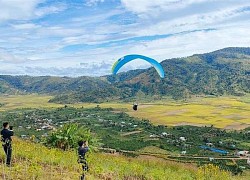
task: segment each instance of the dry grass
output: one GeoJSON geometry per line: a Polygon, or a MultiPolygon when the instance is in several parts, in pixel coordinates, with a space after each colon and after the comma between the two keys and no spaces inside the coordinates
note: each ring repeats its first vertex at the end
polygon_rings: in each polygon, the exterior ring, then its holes
{"type": "MultiPolygon", "coordinates": [[[[4,164],[4,156],[3,151],[0,151],[0,158],[1,164],[0,176],[4,179],[8,179],[30,180],[34,179],[41,180],[70,180],[79,179],[80,167],[77,161],[77,156],[75,151],[63,151],[55,149],[49,149],[41,145],[23,141],[15,138],[14,143],[13,163],[11,168],[6,167],[4,164]]],[[[137,180],[148,179],[161,179],[168,176],[168,177],[180,179],[194,179],[196,175],[194,166],[192,166],[155,159],[135,158],[129,158],[124,156],[99,153],[93,153],[88,156],[89,166],[90,164],[90,170],[88,174],[88,179],[133,179],[137,180]]]]}

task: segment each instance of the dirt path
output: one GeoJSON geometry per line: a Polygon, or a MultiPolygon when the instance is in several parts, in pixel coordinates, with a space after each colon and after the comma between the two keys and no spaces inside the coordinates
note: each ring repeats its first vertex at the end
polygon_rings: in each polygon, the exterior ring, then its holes
{"type": "MultiPolygon", "coordinates": [[[[150,158],[150,157],[159,159],[168,160],[173,160],[175,161],[174,157],[175,158],[178,158],[183,157],[183,159],[186,158],[190,158],[190,160],[195,159],[209,159],[209,157],[201,156],[172,156],[164,154],[156,153],[152,154],[154,153],[142,153],[135,151],[129,151],[121,150],[118,152],[123,153],[132,153],[139,156],[144,156],[150,158]]],[[[249,158],[247,157],[213,157],[214,159],[221,160],[246,160],[249,158]]],[[[176,159],[176,161],[178,161],[182,159],[180,159],[176,159]]],[[[114,149],[109,149],[112,150],[117,151],[114,149]]],[[[107,147],[106,149],[108,149],[107,147]]]]}
{"type": "MultiPolygon", "coordinates": [[[[213,157],[213,159],[215,159],[222,160],[220,159],[225,160],[241,160],[239,159],[243,160],[241,159],[246,160],[249,158],[245,157],[213,157]]],[[[199,158],[199,156],[195,157],[191,156],[177,156],[180,157],[186,158],[201,159],[208,159],[209,157],[200,156],[199,158]]]]}
{"type": "Polygon", "coordinates": [[[250,127],[250,124],[237,123],[233,123],[233,124],[228,125],[224,128],[222,129],[231,130],[240,130],[250,127]]]}
{"type": "Polygon", "coordinates": [[[133,132],[129,132],[121,134],[121,136],[128,136],[129,135],[141,133],[141,131],[131,131],[133,132]]]}

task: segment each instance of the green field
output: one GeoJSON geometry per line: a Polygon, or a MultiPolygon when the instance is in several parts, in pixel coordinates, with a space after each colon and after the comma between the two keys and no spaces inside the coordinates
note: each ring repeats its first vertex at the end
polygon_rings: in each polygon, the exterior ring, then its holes
{"type": "MultiPolygon", "coordinates": [[[[250,96],[245,97],[238,98],[234,97],[220,97],[214,98],[210,97],[204,98],[195,98],[188,102],[178,102],[170,100],[164,100],[156,102],[150,103],[144,103],[140,104],[138,111],[133,111],[131,107],[132,105],[128,103],[103,103],[99,106],[103,108],[111,107],[118,111],[126,111],[129,115],[140,118],[149,119],[152,123],[156,124],[160,124],[173,126],[178,125],[197,125],[195,126],[213,125],[216,127],[230,129],[243,129],[250,126],[250,104],[249,102],[250,96]]],[[[52,96],[30,95],[23,96],[0,96],[0,103],[4,105],[0,109],[0,111],[3,111],[21,108],[55,108],[65,106],[58,104],[52,103],[48,103],[48,101],[52,96]]],[[[84,103],[80,104],[74,104],[69,106],[89,108],[98,106],[97,104],[91,103],[84,103]]]]}

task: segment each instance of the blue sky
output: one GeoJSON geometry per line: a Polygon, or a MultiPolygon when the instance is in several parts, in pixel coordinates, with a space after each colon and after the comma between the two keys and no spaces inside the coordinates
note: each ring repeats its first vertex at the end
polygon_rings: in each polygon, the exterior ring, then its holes
{"type": "MultiPolygon", "coordinates": [[[[26,74],[31,75],[80,76],[97,76],[110,74],[112,63],[119,58],[128,54],[140,54],[149,56],[159,61],[169,58],[178,57],[183,57],[198,53],[203,53],[226,47],[236,46],[241,47],[250,47],[250,1],[242,0],[131,0],[1,0],[0,5],[0,74],[22,75],[26,74]]],[[[131,69],[148,67],[147,63],[139,60],[126,66],[121,70],[125,71],[131,69]]]]}

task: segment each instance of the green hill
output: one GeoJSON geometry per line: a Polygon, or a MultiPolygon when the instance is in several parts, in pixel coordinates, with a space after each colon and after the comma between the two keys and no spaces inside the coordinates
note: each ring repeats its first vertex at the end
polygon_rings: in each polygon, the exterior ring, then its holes
{"type": "Polygon", "coordinates": [[[194,95],[212,95],[216,96],[225,95],[231,95],[242,96],[250,92],[250,48],[225,48],[225,49],[203,54],[197,54],[189,57],[181,58],[177,58],[165,60],[161,63],[165,71],[166,75],[165,79],[160,79],[154,68],[142,70],[136,70],[120,73],[115,76],[111,75],[102,77],[79,77],[75,78],[63,77],[50,77],[10,76],[0,75],[0,93],[32,93],[51,94],[56,96],[51,102],[67,103],[78,102],[96,102],[114,100],[124,100],[134,98],[140,94],[144,96],[151,96],[155,95],[159,98],[162,96],[169,96],[175,99],[179,99],[188,98],[194,95]]]}
{"type": "MultiPolygon", "coordinates": [[[[203,168],[198,169],[191,165],[186,165],[178,163],[166,161],[160,159],[147,157],[131,158],[116,154],[92,153],[88,157],[90,166],[90,170],[87,176],[89,180],[107,179],[140,180],[145,180],[156,179],[160,180],[165,179],[175,179],[184,180],[182,179],[190,180],[194,179],[201,180],[208,178],[212,180],[248,179],[242,175],[241,177],[235,176],[234,177],[225,171],[221,171],[216,167],[209,165],[203,168]]],[[[3,165],[4,160],[3,151],[0,151],[1,159],[1,163],[2,161],[0,175],[4,179],[17,179],[24,180],[31,179],[42,180],[46,179],[57,180],[79,179],[80,167],[77,161],[76,153],[73,151],[63,151],[56,149],[49,149],[41,145],[17,139],[14,139],[14,159],[11,169],[3,165]]]]}
{"type": "Polygon", "coordinates": [[[228,48],[209,53],[191,56],[184,58],[178,58],[166,60],[161,63],[166,73],[166,78],[161,80],[155,70],[152,68],[142,71],[133,71],[126,73],[122,73],[117,76],[111,76],[107,77],[109,81],[119,88],[129,88],[134,94],[140,90],[146,94],[156,94],[166,96],[171,96],[177,99],[186,98],[192,95],[222,95],[226,94],[235,95],[243,95],[250,92],[250,48],[228,48]]]}

